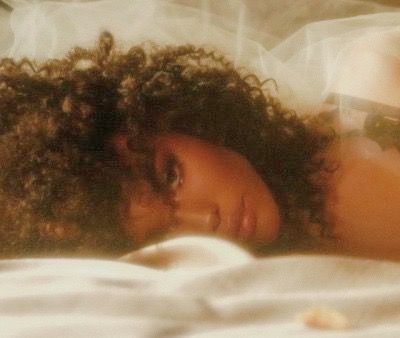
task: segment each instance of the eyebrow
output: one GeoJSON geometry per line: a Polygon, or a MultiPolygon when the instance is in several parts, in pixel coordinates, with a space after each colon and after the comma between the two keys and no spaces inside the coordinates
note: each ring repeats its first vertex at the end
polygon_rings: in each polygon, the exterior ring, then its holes
{"type": "Polygon", "coordinates": [[[155,163],[155,152],[153,151],[149,154],[148,161],[149,162],[147,167],[145,167],[145,171],[146,169],[150,172],[147,172],[147,178],[153,189],[158,192],[160,191],[161,186],[158,178],[157,171],[155,163]]]}
{"type": "Polygon", "coordinates": [[[157,174],[155,163],[155,159],[156,155],[154,149],[147,147],[140,150],[133,151],[137,155],[137,160],[133,168],[136,174],[135,176],[139,179],[141,178],[148,182],[154,191],[159,192],[160,190],[160,183],[157,174]]]}

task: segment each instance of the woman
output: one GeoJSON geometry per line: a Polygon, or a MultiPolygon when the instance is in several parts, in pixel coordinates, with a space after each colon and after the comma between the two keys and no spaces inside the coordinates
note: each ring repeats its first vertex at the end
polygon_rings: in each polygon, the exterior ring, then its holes
{"type": "MultiPolygon", "coordinates": [[[[362,160],[353,144],[373,142],[360,138],[351,141],[345,152],[339,156],[337,149],[341,146],[326,116],[300,118],[293,112],[286,110],[264,89],[268,82],[262,82],[253,74],[241,74],[222,56],[191,46],[157,48],[147,45],[131,48],[126,54],[115,49],[111,34],[103,33],[95,50],[76,49],[63,59],[36,65],[28,60],[17,61],[6,59],[1,61],[0,94],[1,112],[0,137],[1,236],[3,256],[10,256],[53,252],[104,253],[120,253],[135,245],[142,245],[165,234],[204,233],[226,237],[260,250],[274,246],[281,248],[310,246],[332,237],[333,245],[350,242],[342,248],[364,253],[365,246],[359,245],[353,231],[347,234],[347,224],[355,225],[367,212],[355,213],[365,205],[358,205],[364,191],[356,191],[356,205],[352,205],[353,179],[361,173],[367,174],[371,166],[378,172],[374,162],[362,160]]],[[[394,252],[399,238],[395,225],[399,217],[392,207],[386,210],[382,201],[366,200],[369,213],[371,201],[387,223],[387,235],[394,239],[390,252],[394,252]]],[[[381,182],[375,187],[371,176],[361,183],[372,184],[370,193],[378,195],[383,181],[390,186],[399,179],[383,169],[381,182]]],[[[373,255],[385,254],[385,243],[377,241],[381,244],[374,250],[373,255]]],[[[397,188],[390,192],[400,199],[400,192],[397,188]]],[[[371,231],[379,226],[377,221],[371,223],[371,231]]],[[[387,158],[391,164],[398,160],[387,158]]],[[[399,154],[393,150],[391,154],[395,157],[399,154]]],[[[370,242],[367,250],[375,247],[370,242]]]]}

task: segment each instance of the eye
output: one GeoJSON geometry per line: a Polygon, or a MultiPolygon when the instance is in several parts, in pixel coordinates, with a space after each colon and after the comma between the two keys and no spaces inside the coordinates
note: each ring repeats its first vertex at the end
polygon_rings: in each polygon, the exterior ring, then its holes
{"type": "Polygon", "coordinates": [[[161,180],[161,184],[162,188],[166,191],[173,192],[177,190],[180,185],[182,181],[182,177],[181,168],[175,156],[168,156],[165,161],[163,167],[161,180]]]}

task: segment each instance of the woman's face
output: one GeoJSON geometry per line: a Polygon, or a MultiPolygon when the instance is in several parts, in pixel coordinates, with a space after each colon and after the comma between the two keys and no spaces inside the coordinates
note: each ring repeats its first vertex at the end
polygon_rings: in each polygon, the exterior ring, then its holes
{"type": "MultiPolygon", "coordinates": [[[[247,159],[237,153],[192,137],[179,134],[164,134],[156,137],[151,141],[154,151],[154,169],[156,178],[162,190],[155,192],[148,183],[144,182],[132,186],[126,181],[122,186],[128,201],[124,209],[123,227],[127,234],[133,237],[140,243],[150,239],[154,233],[163,232],[181,234],[192,234],[196,233],[213,234],[257,246],[271,242],[277,237],[280,220],[278,207],[269,189],[247,159]]],[[[127,138],[123,135],[118,135],[112,140],[124,163],[134,162],[134,158],[126,145],[127,138]]]]}

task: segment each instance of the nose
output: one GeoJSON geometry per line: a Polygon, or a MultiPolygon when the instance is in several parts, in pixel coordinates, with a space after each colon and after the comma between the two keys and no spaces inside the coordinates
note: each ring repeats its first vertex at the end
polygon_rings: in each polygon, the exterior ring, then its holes
{"type": "Polygon", "coordinates": [[[216,204],[205,201],[181,201],[176,208],[175,212],[176,224],[176,229],[178,232],[180,231],[200,233],[207,233],[216,231],[221,221],[220,216],[219,209],[216,204]]]}

